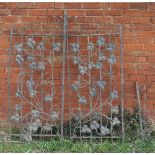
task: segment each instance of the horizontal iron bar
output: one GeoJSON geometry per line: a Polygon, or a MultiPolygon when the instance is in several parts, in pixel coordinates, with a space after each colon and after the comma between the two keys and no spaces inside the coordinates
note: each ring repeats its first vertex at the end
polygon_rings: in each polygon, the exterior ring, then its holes
{"type": "MultiPolygon", "coordinates": [[[[54,34],[29,34],[31,35],[27,34],[17,34],[15,33],[12,35],[17,36],[47,36],[51,37],[56,36],[64,37],[64,35],[60,35],[56,34],[52,35],[54,34]]],[[[68,35],[68,37],[76,37],[80,36],[84,37],[93,36],[102,36],[115,35],[119,35],[119,33],[110,33],[108,34],[90,34],[76,35],[68,35]]]]}

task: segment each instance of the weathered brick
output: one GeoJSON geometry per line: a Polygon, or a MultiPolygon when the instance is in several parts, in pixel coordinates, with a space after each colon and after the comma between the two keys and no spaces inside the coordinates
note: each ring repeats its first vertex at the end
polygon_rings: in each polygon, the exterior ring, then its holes
{"type": "Polygon", "coordinates": [[[64,3],[64,8],[69,9],[80,9],[81,7],[81,3],[80,3],[74,2],[76,3],[64,3]]]}
{"type": "Polygon", "coordinates": [[[0,3],[0,9],[6,9],[7,7],[7,3],[1,2],[0,3]]]}
{"type": "Polygon", "coordinates": [[[43,2],[39,3],[36,3],[35,8],[38,9],[49,9],[54,8],[54,3],[50,2],[43,2]]]}
{"type": "Polygon", "coordinates": [[[150,20],[151,24],[155,24],[155,17],[152,17],[150,20]]]}
{"type": "Polygon", "coordinates": [[[100,9],[100,3],[92,2],[94,3],[82,3],[82,9],[100,9]]]}
{"type": "Polygon", "coordinates": [[[146,57],[138,57],[138,62],[142,63],[140,62],[146,62],[146,57]]]}
{"type": "Polygon", "coordinates": [[[4,16],[3,19],[4,22],[7,23],[17,23],[17,19],[19,19],[15,16],[4,16]]]}
{"type": "Polygon", "coordinates": [[[143,17],[132,17],[131,19],[131,23],[136,24],[150,24],[151,20],[151,18],[143,17]]]}
{"type": "Polygon", "coordinates": [[[34,10],[29,10],[29,15],[32,16],[46,16],[47,14],[47,10],[38,9],[40,10],[36,9],[34,10]]]}
{"type": "Polygon", "coordinates": [[[17,4],[17,8],[22,9],[34,9],[35,7],[35,3],[29,2],[18,2],[17,4]]]}
{"type": "Polygon", "coordinates": [[[147,60],[147,62],[151,63],[155,63],[155,59],[152,57],[148,57],[147,60]]]}
{"type": "Polygon", "coordinates": [[[28,17],[22,17],[18,18],[20,19],[22,23],[30,23],[36,21],[37,21],[37,16],[32,16],[34,17],[30,16],[28,17]]]}
{"type": "MultiPolygon", "coordinates": [[[[112,17],[108,17],[100,16],[97,17],[98,16],[94,17],[94,22],[98,22],[107,23],[112,23],[111,20],[112,22],[112,17]]],[[[84,16],[84,18],[85,18],[85,17],[84,16]]]]}
{"type": "Polygon", "coordinates": [[[129,9],[130,8],[130,4],[128,3],[111,3],[111,7],[109,8],[114,9],[129,9]]]}
{"type": "Polygon", "coordinates": [[[107,3],[100,3],[100,8],[103,9],[110,9],[110,3],[106,2],[107,3]]]}
{"type": "Polygon", "coordinates": [[[68,10],[68,15],[71,16],[84,16],[84,10],[68,10]]]}
{"type": "Polygon", "coordinates": [[[133,43],[135,44],[128,44],[124,45],[124,49],[129,50],[135,50],[133,51],[139,50],[143,50],[144,47],[143,44],[139,44],[133,43]]]}
{"type": "Polygon", "coordinates": [[[13,2],[9,2],[8,4],[7,2],[7,8],[10,9],[17,9],[17,3],[13,2]]]}
{"type": "Polygon", "coordinates": [[[113,17],[113,23],[124,24],[130,24],[131,22],[131,18],[129,17],[113,17]]]}
{"type": "Polygon", "coordinates": [[[155,11],[143,11],[142,14],[142,16],[147,17],[151,16],[155,16],[155,11]]]}
{"type": "Polygon", "coordinates": [[[123,14],[123,10],[105,10],[104,12],[103,10],[103,15],[106,16],[122,16],[123,14]]]}
{"type": "Polygon", "coordinates": [[[102,16],[103,15],[103,11],[101,10],[85,10],[85,15],[88,16],[102,16]]]}
{"type": "Polygon", "coordinates": [[[125,16],[137,17],[142,16],[142,11],[140,10],[124,10],[123,13],[124,17],[125,16]]]}
{"type": "Polygon", "coordinates": [[[129,77],[131,81],[137,81],[142,82],[146,81],[146,76],[144,75],[139,75],[135,74],[137,75],[130,75],[129,77]]]}
{"type": "Polygon", "coordinates": [[[155,10],[155,3],[149,3],[149,10],[155,10]]]}
{"type": "Polygon", "coordinates": [[[19,10],[14,9],[16,10],[10,10],[10,15],[16,15],[21,16],[25,16],[29,15],[29,14],[28,10],[24,10],[18,9],[19,10]]]}
{"type": "Polygon", "coordinates": [[[148,3],[144,3],[138,2],[140,3],[130,3],[130,9],[134,9],[147,10],[148,8],[148,3]]]}
{"type": "Polygon", "coordinates": [[[147,44],[145,45],[144,46],[144,50],[155,50],[155,44],[147,44]]]}
{"type": "Polygon", "coordinates": [[[54,9],[63,9],[64,7],[64,3],[61,3],[57,2],[55,3],[54,4],[54,9]]]}
{"type": "Polygon", "coordinates": [[[6,9],[0,9],[0,16],[5,16],[9,15],[9,13],[10,11],[6,9]]]}

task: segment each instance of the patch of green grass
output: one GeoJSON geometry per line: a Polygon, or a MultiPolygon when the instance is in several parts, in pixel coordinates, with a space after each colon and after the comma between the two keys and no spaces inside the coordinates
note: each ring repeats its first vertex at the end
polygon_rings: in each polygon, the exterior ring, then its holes
{"type": "Polygon", "coordinates": [[[131,143],[127,142],[122,143],[121,141],[117,141],[112,143],[110,140],[106,140],[101,143],[97,142],[85,142],[66,140],[51,140],[50,142],[44,141],[44,142],[24,143],[0,143],[0,152],[3,153],[9,152],[12,153],[19,153],[19,152],[23,153],[27,152],[31,153],[32,152],[36,153],[40,152],[75,152],[79,153],[86,152],[93,152],[100,153],[105,152],[110,153],[110,152],[114,153],[118,153],[120,152],[124,153],[131,152],[144,152],[142,153],[149,152],[155,152],[155,141],[147,141],[135,140],[135,141],[131,143]]]}

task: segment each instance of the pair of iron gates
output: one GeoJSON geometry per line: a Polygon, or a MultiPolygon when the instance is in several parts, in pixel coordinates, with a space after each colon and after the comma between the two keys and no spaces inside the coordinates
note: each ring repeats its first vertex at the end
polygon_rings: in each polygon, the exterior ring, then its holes
{"type": "Polygon", "coordinates": [[[21,27],[15,26],[11,32],[10,37],[9,63],[8,72],[8,101],[10,128],[10,134],[13,140],[18,140],[27,141],[57,137],[63,138],[64,137],[83,139],[92,138],[90,139],[117,138],[122,138],[124,134],[123,107],[123,61],[122,38],[122,30],[120,25],[112,25],[96,23],[80,22],[77,17],[68,17],[66,10],[63,17],[51,17],[52,22],[39,24],[35,23],[21,27]]]}

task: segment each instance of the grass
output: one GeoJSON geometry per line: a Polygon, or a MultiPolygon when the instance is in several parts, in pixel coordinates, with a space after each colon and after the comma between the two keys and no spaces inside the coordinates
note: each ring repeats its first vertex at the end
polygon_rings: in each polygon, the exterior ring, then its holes
{"type": "Polygon", "coordinates": [[[112,144],[110,140],[106,140],[102,143],[92,142],[83,142],[67,140],[53,140],[49,142],[47,141],[42,142],[26,143],[0,143],[0,152],[3,153],[23,153],[27,152],[32,153],[38,153],[45,152],[43,153],[50,152],[48,153],[55,152],[76,152],[78,153],[87,152],[104,153],[102,152],[111,153],[120,153],[118,152],[125,153],[132,152],[151,153],[155,152],[155,142],[154,140],[150,141],[146,141],[136,140],[134,142],[128,143],[130,142],[125,142],[123,143],[120,141],[119,140],[113,143],[112,144]]]}

